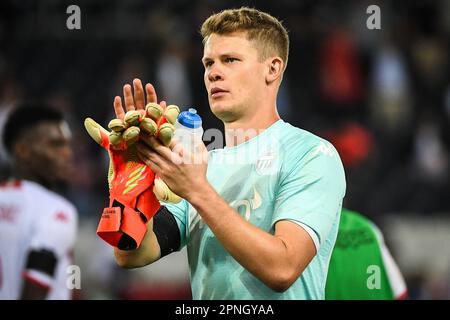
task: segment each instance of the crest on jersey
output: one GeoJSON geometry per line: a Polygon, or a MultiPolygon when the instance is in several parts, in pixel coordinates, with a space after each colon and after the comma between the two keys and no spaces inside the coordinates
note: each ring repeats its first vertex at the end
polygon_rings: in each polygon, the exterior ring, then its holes
{"type": "Polygon", "coordinates": [[[255,166],[256,172],[260,175],[269,175],[273,173],[275,167],[276,155],[273,151],[269,151],[267,152],[266,152],[256,161],[255,166]]]}

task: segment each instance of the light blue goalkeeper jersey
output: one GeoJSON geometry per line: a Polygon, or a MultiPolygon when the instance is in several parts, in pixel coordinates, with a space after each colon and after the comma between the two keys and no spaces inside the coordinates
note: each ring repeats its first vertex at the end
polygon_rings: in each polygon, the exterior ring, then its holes
{"type": "Polygon", "coordinates": [[[279,120],[257,136],[238,146],[210,151],[207,173],[208,181],[226,202],[248,221],[254,225],[272,234],[277,220],[291,220],[302,224],[312,229],[319,243],[317,254],[295,283],[287,291],[280,293],[272,290],[243,267],[227,252],[194,208],[186,200],[176,204],[165,204],[176,218],[181,234],[181,247],[187,245],[193,299],[324,299],[325,286],[329,262],[337,234],[342,203],[346,188],[344,170],[338,154],[330,143],[308,132],[290,125],[282,120],[279,120]]]}

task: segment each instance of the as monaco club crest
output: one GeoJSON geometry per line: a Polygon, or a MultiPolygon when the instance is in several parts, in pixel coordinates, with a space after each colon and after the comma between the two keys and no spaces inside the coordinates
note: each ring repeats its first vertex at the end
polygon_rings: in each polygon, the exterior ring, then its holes
{"type": "Polygon", "coordinates": [[[265,153],[256,161],[255,166],[256,172],[260,175],[268,175],[273,173],[275,160],[276,160],[276,156],[274,152],[270,151],[265,153]]]}

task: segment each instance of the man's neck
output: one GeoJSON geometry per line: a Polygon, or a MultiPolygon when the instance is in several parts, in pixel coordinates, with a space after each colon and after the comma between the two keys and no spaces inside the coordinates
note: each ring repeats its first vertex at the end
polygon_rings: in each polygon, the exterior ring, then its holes
{"type": "Polygon", "coordinates": [[[49,182],[45,180],[34,174],[25,168],[21,168],[16,166],[13,170],[12,177],[13,175],[14,179],[21,180],[27,180],[32,181],[39,184],[44,187],[50,190],[54,190],[55,188],[56,187],[49,182]]]}
{"type": "Polygon", "coordinates": [[[261,133],[281,118],[276,111],[271,114],[267,115],[259,114],[250,119],[242,119],[232,122],[224,123],[225,131],[225,141],[227,147],[233,147],[245,142],[255,137],[261,133]]]}

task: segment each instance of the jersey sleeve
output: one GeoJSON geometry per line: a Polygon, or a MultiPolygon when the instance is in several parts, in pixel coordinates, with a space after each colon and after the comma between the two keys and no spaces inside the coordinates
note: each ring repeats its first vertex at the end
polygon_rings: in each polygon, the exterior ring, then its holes
{"type": "Polygon", "coordinates": [[[406,299],[408,293],[405,281],[401,272],[399,268],[386,245],[381,231],[376,225],[372,223],[373,230],[374,230],[378,240],[380,247],[381,254],[386,273],[393,295],[395,300],[401,300],[406,299]]]}
{"type": "Polygon", "coordinates": [[[51,286],[52,280],[55,275],[58,263],[67,257],[72,255],[76,239],[77,221],[77,214],[75,208],[62,202],[35,207],[35,224],[32,232],[27,262],[24,275],[27,279],[38,283],[44,286],[51,286]]]}
{"type": "Polygon", "coordinates": [[[180,246],[179,251],[185,246],[187,242],[187,238],[186,234],[187,230],[187,223],[188,203],[186,200],[182,199],[179,203],[173,204],[175,203],[169,203],[161,202],[161,204],[165,206],[174,217],[177,223],[180,234],[180,246]]]}
{"type": "Polygon", "coordinates": [[[292,155],[290,159],[286,159],[280,174],[280,181],[276,198],[272,225],[281,220],[294,220],[311,228],[317,235],[320,245],[327,239],[328,234],[339,216],[346,187],[344,170],[341,161],[337,152],[330,143],[321,141],[320,144],[313,147],[303,157],[292,155]]]}

